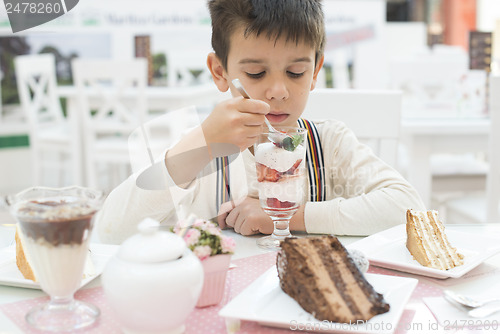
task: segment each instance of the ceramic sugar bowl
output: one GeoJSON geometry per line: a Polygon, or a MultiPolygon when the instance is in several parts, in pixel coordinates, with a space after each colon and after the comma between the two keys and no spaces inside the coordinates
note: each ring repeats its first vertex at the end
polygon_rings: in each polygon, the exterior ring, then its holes
{"type": "Polygon", "coordinates": [[[139,233],[126,240],[121,246],[115,256],[108,262],[102,275],[102,284],[108,302],[121,324],[125,333],[184,333],[184,324],[188,316],[195,306],[200,294],[203,283],[203,270],[200,261],[186,246],[182,238],[172,233],[158,229],[159,223],[151,219],[146,219],[139,224],[139,233]]]}

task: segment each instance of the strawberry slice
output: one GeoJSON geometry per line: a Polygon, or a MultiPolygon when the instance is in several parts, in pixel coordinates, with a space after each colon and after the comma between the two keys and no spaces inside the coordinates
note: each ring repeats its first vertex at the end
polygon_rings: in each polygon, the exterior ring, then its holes
{"type": "Polygon", "coordinates": [[[268,198],[266,202],[267,206],[273,208],[278,209],[285,208],[289,208],[295,205],[295,203],[294,202],[284,201],[280,201],[276,198],[268,198]]]}
{"type": "Polygon", "coordinates": [[[281,173],[274,169],[268,168],[267,167],[266,173],[265,180],[271,182],[277,182],[281,177],[281,173]]]}
{"type": "Polygon", "coordinates": [[[262,164],[258,163],[256,166],[257,172],[257,178],[258,182],[268,181],[269,182],[276,182],[280,179],[281,175],[281,173],[274,169],[272,169],[262,164]]]}
{"type": "Polygon", "coordinates": [[[256,164],[257,176],[258,182],[260,182],[264,181],[266,175],[266,171],[267,167],[264,165],[259,163],[256,164]]]}
{"type": "Polygon", "coordinates": [[[291,168],[284,173],[288,175],[293,175],[295,171],[298,167],[302,161],[302,159],[298,159],[300,160],[297,160],[291,168]]]}
{"type": "Polygon", "coordinates": [[[273,208],[280,208],[280,201],[276,198],[267,198],[267,199],[266,203],[268,207],[273,208]]]}

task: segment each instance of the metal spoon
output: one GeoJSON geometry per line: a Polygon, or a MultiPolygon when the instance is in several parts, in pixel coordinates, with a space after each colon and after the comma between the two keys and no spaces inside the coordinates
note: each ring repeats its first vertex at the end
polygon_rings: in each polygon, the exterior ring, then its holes
{"type": "Polygon", "coordinates": [[[446,299],[450,299],[457,303],[469,308],[477,308],[493,302],[500,302],[500,298],[495,298],[479,301],[472,298],[468,296],[460,294],[458,294],[450,290],[445,290],[444,293],[446,299]]]}
{"type": "MultiPolygon", "coordinates": [[[[269,139],[275,143],[278,144],[282,143],[284,138],[289,137],[291,137],[287,134],[279,131],[274,128],[265,116],[265,122],[269,130],[270,134],[269,139]]],[[[244,98],[249,99],[250,99],[250,97],[239,80],[239,79],[235,78],[237,79],[232,80],[232,82],[235,87],[244,98]]]]}
{"type": "Polygon", "coordinates": [[[479,301],[467,296],[455,293],[449,290],[444,290],[444,298],[453,304],[458,306],[464,310],[470,317],[479,318],[483,318],[500,311],[500,304],[491,304],[496,302],[500,302],[500,298],[495,298],[482,301],[479,301]]]}

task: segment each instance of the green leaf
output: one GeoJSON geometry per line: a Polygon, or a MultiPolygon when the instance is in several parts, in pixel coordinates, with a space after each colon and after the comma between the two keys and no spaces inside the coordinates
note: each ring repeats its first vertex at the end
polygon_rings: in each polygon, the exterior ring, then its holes
{"type": "Polygon", "coordinates": [[[303,136],[301,135],[293,135],[293,136],[285,138],[282,143],[282,147],[286,150],[290,151],[294,151],[303,141],[303,136]]]}
{"type": "Polygon", "coordinates": [[[287,137],[283,139],[282,146],[285,150],[292,151],[293,151],[295,147],[294,147],[292,138],[291,137],[287,137]]]}
{"type": "Polygon", "coordinates": [[[292,140],[294,147],[294,149],[300,145],[303,141],[303,138],[305,138],[301,135],[294,135],[293,137],[292,135],[292,140]]]}

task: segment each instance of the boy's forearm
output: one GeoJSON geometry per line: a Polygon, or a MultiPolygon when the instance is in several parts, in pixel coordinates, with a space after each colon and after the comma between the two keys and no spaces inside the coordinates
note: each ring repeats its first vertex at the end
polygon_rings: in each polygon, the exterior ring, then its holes
{"type": "Polygon", "coordinates": [[[201,170],[211,161],[210,153],[201,127],[197,127],[183,137],[173,148],[168,151],[165,157],[165,165],[173,181],[180,187],[186,188],[196,177],[201,170]]]}
{"type": "Polygon", "coordinates": [[[292,217],[290,221],[290,230],[295,231],[305,231],[306,229],[305,230],[304,212],[305,204],[302,204],[297,211],[292,217]]]}

